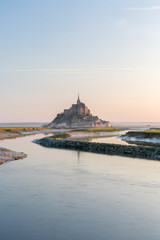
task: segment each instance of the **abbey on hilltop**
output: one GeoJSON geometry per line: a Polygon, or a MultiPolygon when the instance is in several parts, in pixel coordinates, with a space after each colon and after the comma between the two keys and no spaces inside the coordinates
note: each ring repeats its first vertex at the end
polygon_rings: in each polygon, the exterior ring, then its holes
{"type": "Polygon", "coordinates": [[[98,116],[93,116],[90,112],[90,111],[86,106],[85,104],[80,101],[79,94],[78,97],[77,102],[76,104],[72,104],[71,108],[67,109],[65,109],[63,113],[57,114],[56,118],[49,124],[48,125],[48,126],[53,127],[111,127],[111,123],[108,121],[104,121],[98,118],[98,116]]]}

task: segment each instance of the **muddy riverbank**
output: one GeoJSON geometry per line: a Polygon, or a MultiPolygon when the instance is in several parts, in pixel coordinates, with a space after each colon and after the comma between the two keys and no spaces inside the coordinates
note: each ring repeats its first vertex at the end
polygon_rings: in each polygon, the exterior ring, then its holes
{"type": "Polygon", "coordinates": [[[16,152],[5,148],[1,148],[0,146],[0,165],[6,162],[11,161],[22,159],[26,157],[28,156],[24,153],[22,152],[16,152]]]}

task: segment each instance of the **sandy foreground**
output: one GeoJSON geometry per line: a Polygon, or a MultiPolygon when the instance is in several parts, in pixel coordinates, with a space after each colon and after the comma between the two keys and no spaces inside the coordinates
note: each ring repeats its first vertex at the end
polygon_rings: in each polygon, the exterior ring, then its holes
{"type": "Polygon", "coordinates": [[[0,164],[2,164],[6,162],[15,160],[22,159],[26,157],[28,156],[24,153],[22,152],[16,152],[5,148],[1,148],[0,146],[0,164]]]}

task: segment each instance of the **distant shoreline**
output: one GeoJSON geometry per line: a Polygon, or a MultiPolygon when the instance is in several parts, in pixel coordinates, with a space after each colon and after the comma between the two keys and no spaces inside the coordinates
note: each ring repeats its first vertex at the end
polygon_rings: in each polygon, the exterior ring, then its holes
{"type": "Polygon", "coordinates": [[[48,123],[46,122],[7,122],[5,123],[0,123],[0,127],[41,127],[46,124],[48,123]]]}
{"type": "MultiPolygon", "coordinates": [[[[141,127],[160,127],[160,122],[123,122],[111,121],[111,122],[114,128],[115,127],[124,127],[131,128],[129,127],[134,128],[141,127]]],[[[50,122],[0,122],[0,127],[42,127],[42,126],[47,124],[50,122]]]]}

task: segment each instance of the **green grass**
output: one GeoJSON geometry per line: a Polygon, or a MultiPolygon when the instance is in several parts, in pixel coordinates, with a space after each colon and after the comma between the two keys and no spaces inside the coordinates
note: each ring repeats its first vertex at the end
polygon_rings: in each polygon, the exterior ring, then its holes
{"type": "Polygon", "coordinates": [[[0,132],[25,132],[29,131],[38,130],[45,129],[42,127],[0,127],[0,132]]]}
{"type": "Polygon", "coordinates": [[[121,129],[117,128],[107,128],[103,127],[99,128],[98,127],[96,128],[89,128],[75,129],[72,131],[84,132],[82,131],[89,132],[110,132],[123,131],[121,129]]]}
{"type": "Polygon", "coordinates": [[[151,129],[149,130],[145,130],[135,131],[132,132],[136,133],[160,133],[160,129],[155,130],[154,128],[153,130],[151,129]]]}
{"type": "Polygon", "coordinates": [[[59,134],[57,135],[56,135],[49,137],[53,139],[62,138],[67,138],[71,136],[68,134],[59,134]]]}

